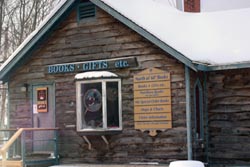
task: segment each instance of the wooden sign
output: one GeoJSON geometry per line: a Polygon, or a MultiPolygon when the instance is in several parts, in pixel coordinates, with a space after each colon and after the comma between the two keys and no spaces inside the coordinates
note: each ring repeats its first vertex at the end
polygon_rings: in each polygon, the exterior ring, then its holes
{"type": "Polygon", "coordinates": [[[48,112],[48,88],[46,87],[41,87],[43,88],[38,88],[36,89],[37,93],[37,112],[48,112]]]}
{"type": "Polygon", "coordinates": [[[154,133],[156,129],[162,129],[162,127],[168,128],[172,128],[171,121],[159,121],[155,122],[135,122],[135,129],[145,129],[145,127],[151,127],[151,131],[154,133]]]}
{"type": "Polygon", "coordinates": [[[172,127],[172,117],[171,104],[170,73],[154,68],[150,68],[141,72],[134,76],[134,120],[135,128],[144,131],[149,131],[149,135],[153,136],[157,135],[157,130],[164,130],[172,127]]]}
{"type": "Polygon", "coordinates": [[[152,113],[140,114],[142,113],[138,114],[135,114],[134,119],[136,121],[155,121],[153,122],[158,121],[166,121],[164,120],[171,121],[172,119],[172,114],[167,112],[165,113],[152,113]]]}
{"type": "Polygon", "coordinates": [[[135,106],[134,108],[134,112],[135,114],[144,113],[154,113],[165,112],[163,113],[167,112],[171,113],[171,105],[150,105],[146,106],[135,106]]]}
{"type": "Polygon", "coordinates": [[[170,87],[170,83],[163,81],[158,81],[150,82],[146,81],[148,82],[136,83],[134,83],[134,89],[137,90],[144,90],[159,89],[169,89],[170,87]]]}
{"type": "Polygon", "coordinates": [[[156,89],[152,90],[144,90],[134,91],[134,96],[138,97],[139,99],[139,97],[143,98],[154,97],[163,97],[167,95],[168,96],[170,96],[170,89],[156,89]]]}

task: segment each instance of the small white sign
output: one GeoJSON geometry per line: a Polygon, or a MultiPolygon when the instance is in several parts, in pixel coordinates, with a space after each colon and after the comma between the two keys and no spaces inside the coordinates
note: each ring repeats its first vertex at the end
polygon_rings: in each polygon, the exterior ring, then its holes
{"type": "Polygon", "coordinates": [[[33,113],[35,114],[39,113],[37,111],[37,104],[33,104],[33,113]]]}

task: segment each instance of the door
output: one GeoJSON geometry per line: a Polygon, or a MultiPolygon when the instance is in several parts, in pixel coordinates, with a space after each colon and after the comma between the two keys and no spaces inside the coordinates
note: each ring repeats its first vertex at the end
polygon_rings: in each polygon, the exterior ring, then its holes
{"type": "Polygon", "coordinates": [[[194,141],[195,141],[193,146],[194,150],[194,157],[192,157],[196,160],[199,160],[205,162],[206,162],[206,150],[205,145],[206,139],[205,141],[204,124],[204,112],[203,114],[204,109],[204,105],[203,88],[201,83],[199,79],[195,82],[194,89],[194,116],[193,114],[194,120],[194,141]]]}
{"type": "MultiPolygon", "coordinates": [[[[33,119],[33,127],[36,128],[54,128],[55,126],[55,99],[54,84],[38,84],[32,86],[32,97],[33,113],[32,111],[33,119]]],[[[54,131],[34,131],[32,135],[33,137],[33,151],[52,151],[53,149],[53,145],[54,143],[49,140],[53,139],[54,135],[54,131]]]]}

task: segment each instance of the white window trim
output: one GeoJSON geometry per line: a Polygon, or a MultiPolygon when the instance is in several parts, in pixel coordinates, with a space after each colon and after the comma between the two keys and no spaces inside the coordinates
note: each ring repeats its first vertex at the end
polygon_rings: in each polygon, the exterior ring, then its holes
{"type": "Polygon", "coordinates": [[[77,131],[82,132],[92,132],[101,131],[99,132],[106,131],[121,131],[122,129],[122,104],[121,85],[121,79],[119,78],[105,78],[101,79],[85,80],[77,80],[76,83],[76,100],[77,124],[77,131]],[[81,90],[81,85],[87,83],[102,83],[102,102],[103,124],[103,128],[82,128],[82,113],[81,90]],[[107,104],[106,98],[107,100],[106,88],[106,82],[109,82],[112,81],[118,82],[118,98],[119,98],[118,102],[118,106],[119,112],[118,110],[119,120],[119,127],[117,128],[108,128],[107,125],[107,107],[106,102],[107,104]]]}

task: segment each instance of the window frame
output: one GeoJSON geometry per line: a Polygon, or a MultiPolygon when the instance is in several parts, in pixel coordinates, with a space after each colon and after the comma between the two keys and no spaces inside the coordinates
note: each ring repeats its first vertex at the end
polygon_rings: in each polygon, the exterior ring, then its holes
{"type": "Polygon", "coordinates": [[[102,79],[95,79],[81,80],[77,80],[76,83],[76,100],[77,124],[77,131],[80,132],[95,132],[114,131],[121,131],[122,129],[122,104],[121,85],[121,79],[119,78],[104,78],[102,79]],[[82,105],[83,107],[81,92],[82,92],[81,88],[82,84],[90,84],[92,83],[101,83],[102,89],[102,114],[103,118],[102,119],[103,123],[103,127],[101,128],[83,128],[82,125],[83,120],[82,111],[82,105]],[[108,124],[107,119],[107,93],[106,84],[108,82],[117,82],[118,84],[118,107],[119,127],[114,128],[110,128],[106,125],[108,124]]]}

